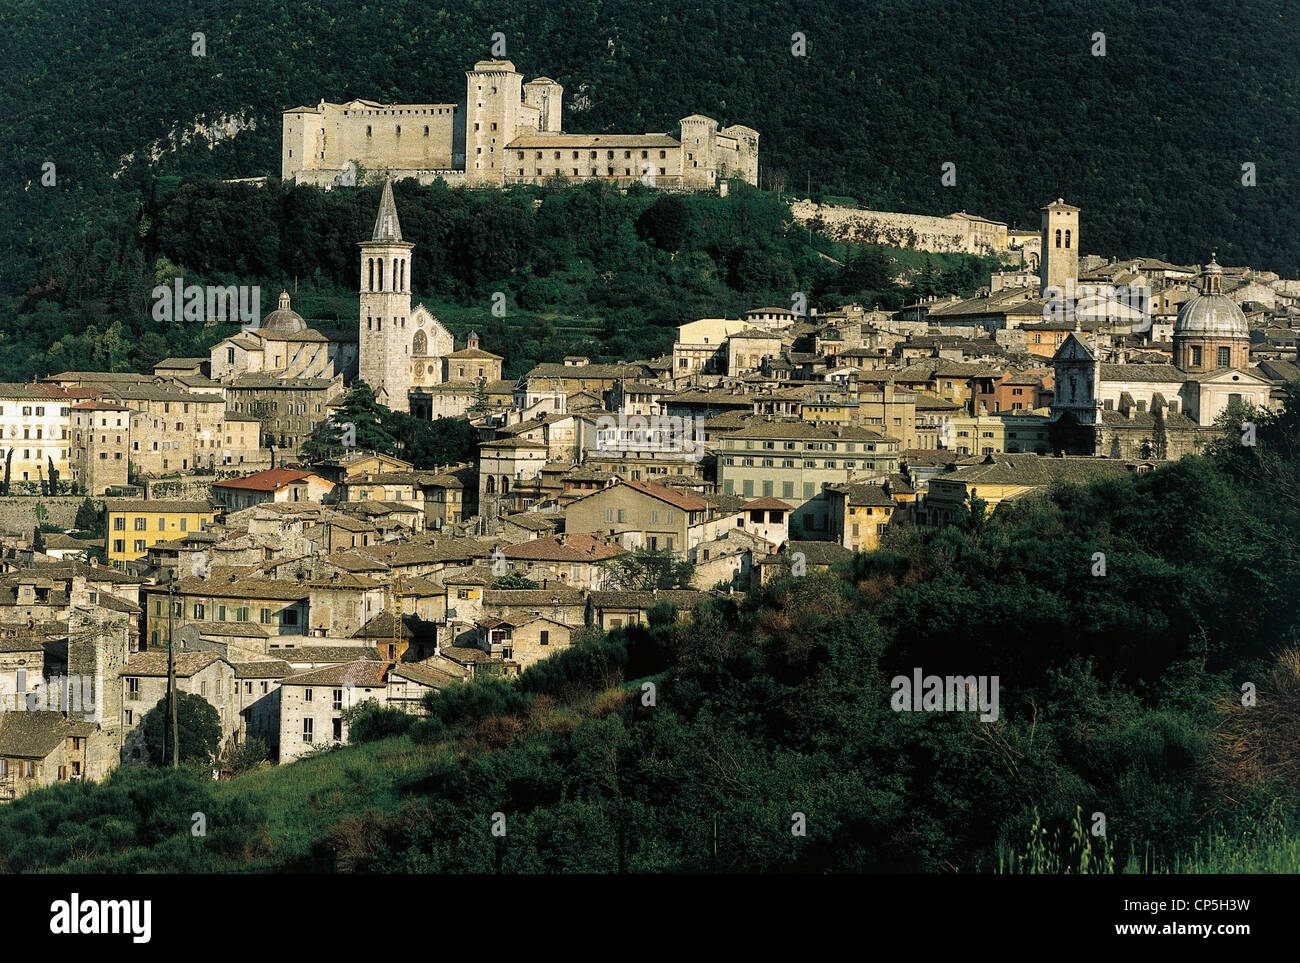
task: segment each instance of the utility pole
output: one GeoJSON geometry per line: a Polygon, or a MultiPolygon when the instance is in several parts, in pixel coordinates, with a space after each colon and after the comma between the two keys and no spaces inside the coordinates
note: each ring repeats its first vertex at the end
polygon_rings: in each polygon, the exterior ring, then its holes
{"type": "Polygon", "coordinates": [[[176,681],[174,655],[173,622],[174,614],[174,587],[175,573],[173,572],[168,580],[168,698],[172,744],[172,766],[175,770],[179,765],[178,714],[176,695],[176,681]]]}

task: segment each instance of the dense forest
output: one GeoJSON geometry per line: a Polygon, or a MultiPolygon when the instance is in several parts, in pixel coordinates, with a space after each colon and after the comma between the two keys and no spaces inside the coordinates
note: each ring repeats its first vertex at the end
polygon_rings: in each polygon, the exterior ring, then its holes
{"type": "Polygon", "coordinates": [[[215,783],[195,771],[123,767],[101,785],[61,784],[0,808],[0,871],[215,871],[302,870],[358,872],[919,871],[1248,869],[1296,870],[1300,813],[1300,609],[1300,382],[1280,415],[1229,413],[1209,454],[1098,484],[1060,487],[986,511],[976,498],[967,517],[941,530],[901,530],[878,552],[858,555],[834,573],[783,578],[757,592],[701,603],[688,623],[657,610],[648,625],[583,633],[577,644],[535,665],[515,681],[486,678],[428,695],[425,719],[364,706],[351,720],[351,745],[215,783]],[[973,712],[902,712],[891,709],[891,679],[917,669],[940,675],[997,675],[1002,693],[997,721],[981,722],[973,712]],[[1257,445],[1242,446],[1236,422],[1258,417],[1257,445]],[[207,814],[208,836],[191,835],[193,812],[207,814]]]}
{"type": "MultiPolygon", "coordinates": [[[[402,181],[393,187],[404,237],[412,241],[412,292],[459,337],[476,327],[487,348],[505,356],[505,377],[516,377],[538,363],[577,353],[608,361],[658,355],[671,348],[674,326],[701,317],[730,316],[764,304],[791,306],[794,292],[804,292],[810,304],[856,300],[897,308],[909,294],[972,294],[996,265],[996,259],[836,244],[791,228],[789,207],[774,195],[738,183],[731,195],[659,195],[640,186],[624,192],[604,184],[521,187],[505,191],[453,188],[440,181],[428,186],[402,181]],[[492,308],[496,293],[504,295],[499,316],[492,308]]],[[[140,211],[80,237],[54,261],[50,280],[11,299],[14,317],[0,344],[0,378],[31,378],[67,368],[145,370],[166,356],[206,355],[216,341],[239,330],[238,321],[155,320],[151,293],[156,285],[257,285],[263,314],[271,309],[281,288],[292,291],[295,309],[321,327],[358,325],[359,240],[370,236],[380,188],[328,191],[273,182],[264,187],[192,175],[156,178],[140,211]]]]}
{"type": "MultiPolygon", "coordinates": [[[[567,87],[565,129],[579,131],[675,131],[678,119],[696,111],[760,129],[764,189],[848,195],[872,207],[941,214],[961,209],[1035,228],[1039,204],[1061,195],[1084,208],[1083,249],[1199,262],[1214,247],[1222,260],[1300,275],[1300,212],[1294,203],[1294,179],[1300,167],[1296,12],[1280,0],[1266,0],[1226,12],[1184,0],[1136,9],[1118,0],[1034,5],[995,0],[770,3],[667,0],[556,0],[543,6],[473,0],[447,7],[406,0],[357,5],[337,0],[283,6],[232,0],[209,12],[181,0],[140,4],[18,0],[0,9],[0,52],[7,66],[0,83],[11,117],[0,128],[0,291],[2,378],[25,377],[67,361],[136,365],[202,346],[203,331],[145,343],[136,290],[170,241],[150,215],[184,176],[237,177],[278,174],[281,111],[290,106],[357,97],[406,102],[457,101],[463,95],[464,69],[488,53],[493,32],[505,34],[508,54],[525,74],[554,76],[567,87]],[[64,359],[40,360],[47,343],[68,334],[64,359]],[[223,124],[239,132],[213,140],[190,132],[223,124]],[[941,185],[941,167],[956,164],[956,184],[941,185]],[[806,37],[806,56],[791,55],[794,33],[806,37]],[[1243,185],[1242,164],[1254,164],[1255,186],[1243,185]],[[1097,32],[1105,33],[1105,56],[1095,56],[1097,32]]],[[[337,265],[321,264],[322,281],[344,283],[368,200],[352,216],[328,202],[270,190],[262,201],[246,200],[238,223],[199,207],[178,220],[200,246],[220,235],[248,237],[246,270],[274,262],[276,281],[314,283],[297,270],[313,259],[273,248],[327,240],[337,265]]],[[[498,282],[519,265],[502,245],[485,252],[470,243],[460,257],[489,259],[458,294],[498,282]]],[[[614,268],[607,302],[629,310],[664,302],[655,288],[622,283],[614,268]]],[[[727,279],[755,297],[784,281],[757,263],[727,279]]],[[[461,201],[486,213],[518,217],[519,200],[461,201]]],[[[552,297],[543,265],[532,273],[534,301],[552,297]]],[[[609,342],[588,323],[554,335],[609,342]]],[[[705,296],[721,310],[720,291],[673,291],[667,301],[705,296]]],[[[243,268],[171,261],[191,273],[243,268]]],[[[432,235],[420,257],[434,258],[434,237],[461,246],[453,232],[432,235]]],[[[423,274],[423,285],[449,285],[441,275],[423,274]]],[[[643,329],[636,342],[663,345],[643,329]]]]}

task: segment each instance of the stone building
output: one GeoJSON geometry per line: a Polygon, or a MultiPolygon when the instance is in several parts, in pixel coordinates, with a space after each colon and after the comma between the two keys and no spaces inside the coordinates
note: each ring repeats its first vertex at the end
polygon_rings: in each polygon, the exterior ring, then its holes
{"type": "Polygon", "coordinates": [[[391,180],[385,180],[371,238],[361,243],[360,300],[359,378],[371,387],[378,402],[394,410],[408,412],[411,374],[412,327],[409,266],[412,243],[403,240],[392,192],[391,180]]]}
{"type": "MultiPolygon", "coordinates": [[[[214,652],[176,652],[174,658],[177,691],[200,696],[217,710],[221,730],[220,753],[236,743],[241,726],[240,708],[234,668],[226,658],[214,652]]],[[[121,671],[121,687],[123,711],[123,759],[135,760],[147,758],[139,727],[144,717],[166,695],[168,680],[168,659],[166,651],[148,651],[133,655],[121,671]]]]}
{"type": "Polygon", "coordinates": [[[482,186],[541,182],[549,178],[641,183],[670,189],[709,190],[730,176],[758,185],[758,131],[739,124],[721,128],[715,119],[695,113],[680,120],[680,139],[667,133],[617,134],[575,134],[562,131],[564,86],[545,76],[526,82],[510,60],[480,60],[467,72],[465,101],[461,104],[385,104],[364,100],[294,107],[283,112],[281,172],[284,180],[330,187],[355,182],[356,167],[383,172],[396,179],[415,178],[426,184],[440,177],[448,182],[482,186]]]}
{"type": "Polygon", "coordinates": [[[135,471],[147,475],[159,475],[209,469],[223,463],[225,399],[216,394],[199,394],[160,384],[135,384],[114,388],[115,399],[130,409],[130,461],[135,471]]]}
{"type": "Polygon", "coordinates": [[[289,293],[281,292],[277,309],[263,317],[258,327],[248,328],[215,344],[207,361],[213,380],[224,383],[240,375],[253,373],[293,378],[332,378],[337,375],[350,376],[356,368],[358,346],[351,338],[338,331],[324,332],[310,328],[302,316],[292,310],[289,293]]]}
{"type": "Polygon", "coordinates": [[[71,405],[71,446],[70,481],[82,487],[91,495],[102,495],[108,488],[127,485],[131,449],[131,411],[124,402],[109,400],[81,401],[71,405]]]}
{"type": "MultiPolygon", "coordinates": [[[[332,378],[285,378],[272,375],[251,373],[237,376],[228,383],[229,409],[238,415],[256,418],[260,424],[262,447],[276,449],[277,458],[296,452],[317,425],[329,417],[329,408],[345,393],[341,376],[337,375],[332,378]]],[[[250,439],[242,433],[242,444],[247,445],[250,439]]],[[[232,457],[240,450],[231,446],[232,457]]]]}
{"type": "Polygon", "coordinates": [[[1042,296],[1050,297],[1053,288],[1059,293],[1073,289],[1077,283],[1079,272],[1079,208],[1065,203],[1062,198],[1042,207],[1040,276],[1042,296]]]}
{"type": "Polygon", "coordinates": [[[389,662],[359,660],[306,671],[283,677],[280,681],[280,732],[279,759],[281,763],[292,761],[320,747],[345,742],[347,738],[347,727],[342,719],[344,710],[371,700],[382,704],[386,699],[389,662]]]}

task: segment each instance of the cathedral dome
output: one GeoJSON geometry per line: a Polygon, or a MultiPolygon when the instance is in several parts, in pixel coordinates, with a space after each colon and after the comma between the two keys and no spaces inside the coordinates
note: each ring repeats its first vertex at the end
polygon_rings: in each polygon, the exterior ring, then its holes
{"type": "Polygon", "coordinates": [[[1185,302],[1179,310],[1173,332],[1176,337],[1249,338],[1249,329],[1242,309],[1228,296],[1221,294],[1201,294],[1185,302]]]}
{"type": "Polygon", "coordinates": [[[290,308],[290,298],[287,292],[281,292],[277,309],[266,316],[261,325],[261,329],[270,333],[284,335],[291,335],[299,333],[306,329],[307,325],[303,318],[290,308]]]}
{"type": "Polygon", "coordinates": [[[1238,338],[1249,339],[1250,334],[1244,313],[1240,306],[1222,292],[1222,270],[1213,257],[1202,273],[1202,293],[1184,303],[1179,310],[1173,331],[1174,338],[1238,338]]]}

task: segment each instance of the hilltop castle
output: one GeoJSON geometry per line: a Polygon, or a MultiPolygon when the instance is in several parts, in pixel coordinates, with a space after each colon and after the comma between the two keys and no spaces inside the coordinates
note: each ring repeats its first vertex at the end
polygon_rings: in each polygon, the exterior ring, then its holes
{"type": "Polygon", "coordinates": [[[720,129],[717,120],[696,113],[680,120],[680,138],[664,133],[624,134],[578,134],[562,132],[563,85],[542,76],[526,83],[510,60],[484,60],[466,72],[466,97],[462,103],[389,105],[363,100],[288,109],[283,114],[282,179],[327,187],[348,183],[353,164],[398,179],[415,177],[425,184],[439,178],[476,187],[540,182],[557,176],[569,181],[604,180],[625,184],[637,181],[656,187],[686,190],[711,190],[724,178],[737,177],[755,186],[758,180],[758,131],[739,124],[720,129]]]}

